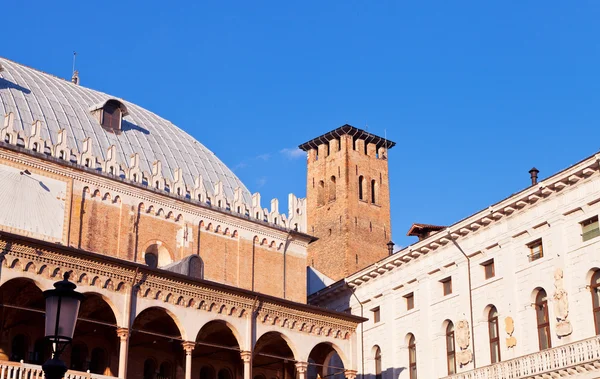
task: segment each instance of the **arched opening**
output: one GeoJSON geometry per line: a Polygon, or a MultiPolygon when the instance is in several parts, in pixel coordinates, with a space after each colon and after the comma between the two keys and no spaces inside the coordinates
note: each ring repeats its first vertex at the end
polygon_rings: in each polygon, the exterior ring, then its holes
{"type": "Polygon", "coordinates": [[[132,326],[129,344],[128,372],[144,372],[144,379],[159,379],[160,375],[168,374],[170,379],[177,377],[179,372],[183,372],[184,358],[182,343],[182,334],[175,320],[164,308],[153,307],[144,310],[136,316],[132,326]],[[171,362],[170,373],[166,371],[169,367],[164,362],[171,362]],[[159,359],[158,363],[154,358],[159,359]]]}
{"type": "Polygon", "coordinates": [[[173,262],[171,255],[169,251],[160,241],[156,243],[152,244],[146,248],[144,257],[146,264],[150,267],[154,268],[159,267],[163,267],[173,262]]]}
{"type": "Polygon", "coordinates": [[[335,201],[336,199],[336,178],[335,176],[331,176],[329,186],[329,201],[335,201]]]}
{"type": "Polygon", "coordinates": [[[325,185],[323,180],[319,181],[317,191],[318,191],[317,196],[317,205],[320,206],[324,205],[325,203],[325,185]]]}
{"type": "Polygon", "coordinates": [[[276,377],[282,377],[291,378],[295,377],[296,371],[295,362],[296,358],[291,346],[287,342],[283,335],[277,332],[268,332],[261,336],[255,344],[253,360],[253,375],[263,375],[267,378],[276,377]]]}
{"type": "Polygon", "coordinates": [[[308,361],[309,365],[306,378],[313,379],[318,377],[332,379],[345,379],[345,366],[339,350],[338,348],[329,343],[319,343],[310,352],[308,361]]]}
{"type": "Polygon", "coordinates": [[[600,335],[600,270],[596,270],[592,276],[590,286],[590,290],[592,297],[593,315],[596,335],[600,335]]]}
{"type": "Polygon", "coordinates": [[[192,363],[193,367],[202,367],[200,371],[200,379],[231,379],[243,373],[243,364],[240,354],[240,347],[237,336],[238,334],[232,326],[224,321],[218,320],[214,320],[209,322],[202,327],[196,338],[196,345],[192,353],[192,363]],[[211,364],[218,361],[224,363],[227,367],[221,367],[216,376],[211,364]]]}
{"type": "Polygon", "coordinates": [[[156,363],[153,358],[148,358],[144,361],[143,374],[143,378],[146,379],[154,379],[156,375],[156,363]]]}
{"type": "Polygon", "coordinates": [[[210,366],[202,366],[200,370],[200,379],[215,379],[215,373],[214,369],[210,366]]]}
{"type": "Polygon", "coordinates": [[[361,175],[360,177],[359,175],[358,186],[359,200],[365,200],[364,197],[364,177],[361,175]]]}
{"type": "Polygon", "coordinates": [[[73,344],[71,349],[70,360],[70,365],[68,366],[70,370],[81,371],[86,371],[87,369],[88,349],[86,344],[81,342],[77,342],[73,344]]]}
{"type": "Polygon", "coordinates": [[[36,356],[35,346],[31,346],[31,342],[43,340],[44,334],[44,317],[45,301],[41,290],[33,281],[23,278],[18,278],[7,281],[0,288],[1,319],[2,337],[0,341],[0,360],[23,361],[27,363],[37,363],[41,360],[48,357],[45,353],[46,344],[37,343],[38,356],[36,356]]]}
{"type": "Polygon", "coordinates": [[[174,378],[173,373],[173,368],[171,363],[167,361],[161,363],[158,374],[157,379],[172,379],[174,378]]]}
{"type": "Polygon", "coordinates": [[[18,362],[22,360],[27,360],[28,350],[28,344],[27,337],[23,334],[19,334],[12,338],[11,349],[11,355],[10,360],[13,361],[18,362]]]}
{"type": "Polygon", "coordinates": [[[446,342],[447,362],[448,376],[456,373],[455,341],[454,328],[454,324],[449,320],[446,329],[445,338],[446,342]]]}
{"type": "Polygon", "coordinates": [[[65,361],[70,363],[69,368],[78,371],[84,371],[89,370],[93,373],[102,375],[115,376],[118,371],[118,362],[119,340],[116,331],[117,326],[115,313],[112,308],[101,295],[94,293],[84,293],[85,298],[81,303],[77,322],[73,338],[73,347],[70,354],[65,354],[65,361]],[[75,350],[75,346],[79,346],[79,350],[75,350]]]}
{"type": "Polygon", "coordinates": [[[378,186],[376,180],[371,180],[371,203],[373,204],[377,204],[379,200],[378,197],[378,193],[377,188],[378,186]]]}
{"type": "Polygon", "coordinates": [[[410,379],[417,379],[417,359],[416,346],[416,342],[415,338],[413,334],[408,334],[408,347],[409,369],[409,373],[410,379]]]}
{"type": "Polygon", "coordinates": [[[494,363],[500,362],[501,358],[500,353],[499,331],[498,318],[498,313],[496,307],[492,306],[488,313],[488,322],[489,340],[491,360],[492,365],[494,363]]]}
{"type": "Polygon", "coordinates": [[[373,347],[374,353],[373,357],[374,361],[374,365],[375,379],[382,379],[382,355],[381,348],[377,345],[373,347]]]}
{"type": "Polygon", "coordinates": [[[227,369],[220,369],[218,373],[218,379],[232,379],[232,377],[231,372],[227,369]]]}
{"type": "Polygon", "coordinates": [[[104,375],[108,367],[108,363],[107,354],[105,350],[101,347],[97,347],[92,350],[89,367],[90,372],[95,374],[104,375]]]}
{"type": "Polygon", "coordinates": [[[539,346],[540,350],[551,348],[551,344],[550,323],[548,312],[548,303],[546,291],[543,289],[539,289],[537,293],[535,303],[536,317],[536,321],[537,325],[539,346]]]}

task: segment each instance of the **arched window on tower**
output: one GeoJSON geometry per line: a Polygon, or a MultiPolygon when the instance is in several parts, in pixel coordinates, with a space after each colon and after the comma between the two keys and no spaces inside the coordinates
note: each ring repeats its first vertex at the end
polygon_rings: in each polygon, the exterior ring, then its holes
{"type": "Polygon", "coordinates": [[[446,339],[447,361],[448,375],[452,375],[456,373],[455,345],[454,328],[453,324],[450,320],[446,328],[446,339]]]}
{"type": "Polygon", "coordinates": [[[501,358],[500,351],[499,337],[498,314],[497,310],[493,305],[488,314],[488,321],[489,339],[491,359],[491,364],[495,363],[500,362],[501,358]]]}
{"type": "Polygon", "coordinates": [[[551,348],[551,339],[549,318],[548,311],[548,306],[547,295],[544,289],[540,289],[537,294],[535,303],[536,315],[538,334],[539,346],[540,350],[551,348]]]}
{"type": "Polygon", "coordinates": [[[320,206],[324,205],[325,203],[325,186],[324,181],[319,181],[317,191],[318,189],[317,198],[317,205],[320,206]]]}
{"type": "Polygon", "coordinates": [[[417,368],[416,347],[416,343],[415,338],[413,334],[410,334],[409,337],[408,349],[409,355],[409,369],[410,379],[417,379],[417,368]]]}
{"type": "Polygon", "coordinates": [[[361,176],[359,176],[358,184],[359,200],[364,200],[364,178],[361,174],[361,176]]]}
{"type": "Polygon", "coordinates": [[[596,270],[593,274],[590,285],[590,289],[592,297],[593,310],[593,314],[595,326],[596,335],[600,335],[600,270],[596,270]]]}
{"type": "Polygon", "coordinates": [[[336,199],[336,178],[335,176],[331,176],[329,186],[329,201],[335,201],[336,199]]]}
{"type": "Polygon", "coordinates": [[[381,354],[381,350],[379,346],[375,346],[374,350],[375,378],[376,379],[382,379],[382,363],[381,358],[382,358],[381,354]]]}
{"type": "Polygon", "coordinates": [[[379,199],[378,198],[378,191],[377,184],[376,180],[371,180],[371,200],[372,204],[377,204],[379,199]]]}

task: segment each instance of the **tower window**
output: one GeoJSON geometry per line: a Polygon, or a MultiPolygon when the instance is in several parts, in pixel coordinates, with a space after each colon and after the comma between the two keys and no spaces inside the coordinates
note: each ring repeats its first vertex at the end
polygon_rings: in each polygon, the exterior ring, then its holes
{"type": "Polygon", "coordinates": [[[319,181],[317,199],[318,206],[321,206],[325,204],[325,193],[324,195],[325,188],[324,181],[319,181]]]}
{"type": "Polygon", "coordinates": [[[329,191],[329,201],[333,201],[336,200],[336,178],[335,176],[331,176],[330,180],[329,191]]]}
{"type": "Polygon", "coordinates": [[[359,200],[364,200],[364,178],[361,174],[361,176],[359,176],[358,187],[359,185],[358,191],[359,189],[359,200]]]}
{"type": "Polygon", "coordinates": [[[377,184],[375,180],[372,180],[371,183],[371,200],[372,204],[377,204],[378,202],[377,195],[377,184]]]}

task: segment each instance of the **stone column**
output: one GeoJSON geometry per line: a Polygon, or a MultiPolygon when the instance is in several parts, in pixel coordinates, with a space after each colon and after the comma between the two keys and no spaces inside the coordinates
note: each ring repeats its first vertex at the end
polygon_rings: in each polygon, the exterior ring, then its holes
{"type": "Polygon", "coordinates": [[[117,334],[120,340],[119,358],[118,377],[122,379],[125,379],[127,374],[128,347],[129,335],[129,329],[125,328],[117,328],[117,334]]]}
{"type": "Polygon", "coordinates": [[[306,372],[308,367],[308,363],[306,362],[298,362],[295,364],[297,371],[298,375],[297,379],[306,379],[306,372]]]}
{"type": "Polygon", "coordinates": [[[345,370],[344,374],[346,379],[356,379],[357,375],[357,371],[355,370],[345,370]]]}
{"type": "Polygon", "coordinates": [[[241,354],[241,358],[243,362],[243,379],[251,379],[252,377],[252,353],[249,351],[241,351],[240,354],[241,354]]]}
{"type": "Polygon", "coordinates": [[[184,341],[182,344],[186,356],[185,359],[185,379],[191,379],[192,373],[192,353],[195,347],[195,342],[184,341]]]}

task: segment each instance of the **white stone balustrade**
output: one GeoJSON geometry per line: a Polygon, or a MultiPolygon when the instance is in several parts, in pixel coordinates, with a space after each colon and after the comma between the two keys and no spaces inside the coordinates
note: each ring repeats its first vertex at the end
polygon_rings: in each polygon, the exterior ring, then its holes
{"type": "Polygon", "coordinates": [[[548,377],[565,377],[579,373],[600,370],[600,335],[595,337],[538,352],[469,371],[445,377],[444,379],[502,379],[548,377]]]}
{"type": "MultiPolygon", "coordinates": [[[[44,374],[40,365],[36,365],[19,362],[14,362],[0,361],[0,379],[40,379],[44,378],[44,374]]],[[[69,370],[65,375],[63,379],[114,379],[113,377],[89,373],[87,372],[81,372],[69,370]]]]}

